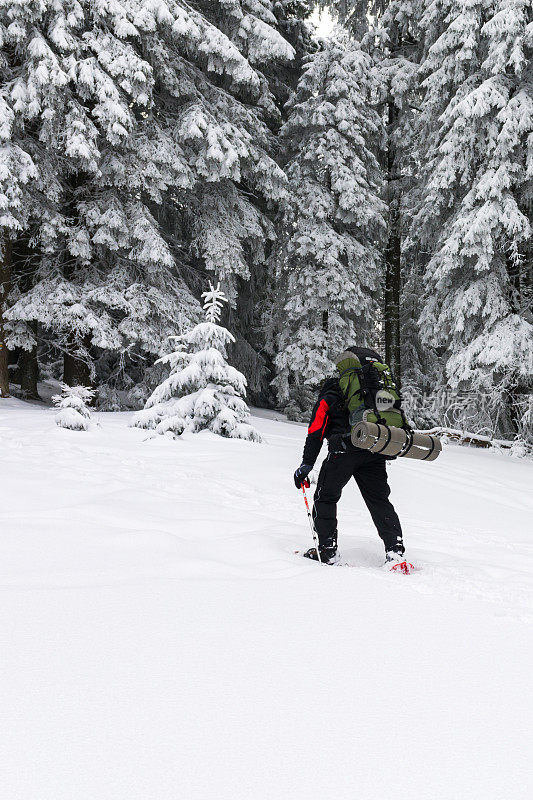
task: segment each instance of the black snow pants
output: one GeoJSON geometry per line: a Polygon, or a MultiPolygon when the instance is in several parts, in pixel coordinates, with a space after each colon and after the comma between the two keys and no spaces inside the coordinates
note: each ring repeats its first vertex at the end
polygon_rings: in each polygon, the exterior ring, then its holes
{"type": "Polygon", "coordinates": [[[337,525],[336,506],[344,487],[353,475],[372,518],[386,549],[404,553],[401,525],[397,513],[389,500],[390,488],[387,481],[386,460],[383,456],[373,454],[361,449],[350,447],[349,451],[336,453],[330,452],[321,467],[314,497],[313,518],[320,545],[331,546],[337,543],[337,525]]]}

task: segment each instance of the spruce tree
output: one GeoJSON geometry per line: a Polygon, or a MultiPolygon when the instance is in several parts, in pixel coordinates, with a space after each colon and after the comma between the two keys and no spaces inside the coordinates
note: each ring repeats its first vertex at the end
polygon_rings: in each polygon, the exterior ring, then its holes
{"type": "MultiPolygon", "coordinates": [[[[411,292],[405,290],[411,276],[418,266],[416,254],[412,252],[406,257],[407,238],[411,211],[411,192],[416,186],[417,167],[416,160],[417,143],[413,133],[419,101],[418,82],[418,63],[420,55],[418,24],[420,0],[375,0],[365,6],[372,24],[363,38],[363,46],[372,55],[375,78],[375,96],[373,100],[382,118],[386,133],[383,149],[380,158],[384,171],[385,184],[383,197],[387,205],[387,236],[384,248],[383,340],[385,360],[391,367],[398,385],[402,382],[402,351],[406,356],[407,378],[412,377],[413,361],[412,337],[415,331],[412,326],[411,292]],[[404,306],[408,307],[407,314],[401,314],[404,306]]],[[[356,4],[348,23],[357,28],[361,23],[356,4]]]]}
{"type": "Polygon", "coordinates": [[[371,86],[371,60],[356,42],[344,40],[338,35],[319,52],[309,58],[289,108],[289,117],[282,130],[287,162],[290,198],[280,224],[279,263],[276,289],[279,306],[275,321],[277,352],[275,386],[279,403],[296,415],[308,405],[308,394],[332,369],[332,358],[350,343],[374,344],[377,334],[381,268],[378,243],[383,235],[385,206],[379,195],[382,179],[376,154],[383,132],[379,117],[367,104],[371,86]]]}
{"type": "Polygon", "coordinates": [[[88,406],[93,401],[95,393],[91,388],[80,386],[70,386],[66,384],[62,384],[61,389],[61,394],[53,396],[52,400],[58,411],[55,417],[56,424],[60,427],[72,430],[84,431],[88,430],[91,422],[91,413],[88,406]]]}
{"type": "MultiPolygon", "coordinates": [[[[7,319],[10,297],[13,286],[13,270],[12,266],[13,240],[27,225],[33,203],[27,187],[37,175],[37,169],[31,155],[25,147],[18,130],[16,116],[4,93],[0,91],[0,397],[9,396],[8,349],[10,326],[7,319]]],[[[3,83],[14,76],[6,67],[6,56],[0,59],[0,78],[3,83]]],[[[6,48],[7,31],[0,23],[0,49],[6,48]]]]}
{"type": "Polygon", "coordinates": [[[15,270],[6,314],[9,347],[35,348],[35,330],[52,339],[55,348],[65,353],[65,379],[71,382],[99,381],[104,374],[119,376],[126,387],[141,378],[139,367],[150,353],[159,355],[170,332],[196,321],[199,310],[192,294],[203,271],[223,277],[233,303],[252,266],[263,263],[265,247],[274,234],[264,209],[284,196],[286,179],[273,158],[273,132],[281,116],[262,69],[277,61],[290,61],[294,51],[278,30],[270,2],[189,3],[172,0],[128,0],[122,4],[89,2],[21,3],[4,1],[0,9],[0,30],[5,47],[1,66],[4,110],[0,119],[13,118],[14,143],[38,163],[38,173],[26,196],[28,234],[39,256],[29,282],[22,263],[15,270]]]}
{"type": "Polygon", "coordinates": [[[219,285],[215,289],[210,283],[210,289],[202,294],[205,301],[206,321],[198,324],[190,331],[180,336],[173,337],[178,344],[178,349],[162,357],[160,363],[170,365],[170,374],[154,391],[148,400],[144,409],[136,414],[133,424],[138,427],[153,429],[160,434],[171,432],[177,437],[186,431],[195,433],[205,429],[224,437],[261,441],[260,435],[249,423],[249,410],[244,399],[246,391],[246,381],[243,374],[226,362],[226,347],[235,340],[232,334],[218,323],[222,306],[226,298],[219,285]]]}
{"type": "Polygon", "coordinates": [[[446,0],[439,16],[428,0],[421,23],[425,38],[424,95],[419,131],[420,141],[427,142],[424,195],[413,228],[413,237],[432,254],[425,272],[424,308],[419,321],[425,343],[441,349],[445,364],[447,386],[453,394],[468,395],[472,423],[507,436],[525,432],[524,420],[533,386],[533,320],[531,314],[531,224],[533,133],[531,6],[526,2],[503,0],[468,3],[446,0]]]}

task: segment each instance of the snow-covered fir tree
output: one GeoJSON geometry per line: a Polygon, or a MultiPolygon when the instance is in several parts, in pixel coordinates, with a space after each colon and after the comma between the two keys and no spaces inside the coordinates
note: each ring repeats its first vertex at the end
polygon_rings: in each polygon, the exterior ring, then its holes
{"type": "Polygon", "coordinates": [[[349,343],[373,344],[376,339],[381,272],[378,243],[384,232],[385,205],[379,195],[382,179],[376,152],[383,133],[380,117],[367,104],[371,83],[371,60],[356,42],[348,40],[339,34],[321,51],[310,57],[289,108],[289,117],[282,131],[287,158],[290,198],[280,225],[279,247],[276,253],[278,272],[275,290],[277,303],[276,372],[274,383],[279,403],[293,414],[306,409],[307,395],[333,368],[331,359],[349,343]]]}
{"type": "MultiPolygon", "coordinates": [[[[380,160],[383,165],[385,183],[383,197],[387,205],[387,236],[383,251],[384,265],[383,343],[386,362],[391,366],[397,384],[403,383],[402,355],[405,361],[407,379],[413,379],[413,368],[419,367],[417,332],[413,319],[413,292],[406,290],[418,266],[415,252],[406,253],[406,235],[409,229],[412,190],[416,187],[418,169],[416,155],[418,143],[414,134],[419,96],[418,79],[420,52],[418,26],[420,0],[374,0],[364,6],[365,16],[371,23],[363,38],[363,47],[372,55],[375,80],[375,103],[381,114],[386,134],[380,160]]],[[[357,29],[360,25],[360,2],[356,0],[355,7],[347,22],[357,29]]]]}
{"type": "Polygon", "coordinates": [[[97,3],[4,3],[2,7],[7,58],[4,64],[8,79],[5,97],[23,146],[39,169],[29,196],[30,213],[24,238],[31,239],[38,254],[29,281],[27,265],[21,262],[7,317],[11,322],[10,347],[32,348],[36,323],[65,355],[64,378],[67,383],[87,382],[94,373],[94,358],[105,351],[126,354],[130,348],[159,352],[166,333],[174,329],[182,317],[194,316],[194,302],[174,268],[174,258],[148,206],[160,200],[161,190],[185,169],[176,158],[170,158],[170,136],[160,137],[151,117],[153,74],[152,66],[138,54],[139,28],[134,24],[135,6],[97,3]],[[161,146],[158,154],[148,152],[145,128],[152,129],[152,147],[161,146]],[[43,196],[37,207],[32,208],[32,200],[38,190],[43,196]],[[162,172],[166,149],[169,166],[162,172]]]}
{"type": "Polygon", "coordinates": [[[13,267],[7,313],[9,347],[33,349],[37,336],[65,356],[65,378],[70,384],[97,372],[99,380],[121,379],[125,388],[138,378],[147,354],[161,354],[169,334],[197,320],[200,311],[189,289],[196,289],[198,271],[208,270],[224,277],[234,303],[239,281],[249,281],[251,265],[259,265],[274,231],[263,209],[285,195],[285,176],[274,161],[272,129],[279,123],[280,114],[262,69],[270,63],[291,61],[294,51],[281,34],[269,0],[204,3],[175,0],[127,0],[122,4],[97,2],[6,2],[0,6],[0,35],[5,54],[0,67],[3,88],[0,127],[10,137],[16,154],[38,165],[38,172],[26,195],[27,218],[19,236],[35,251],[30,276],[21,259],[13,267]]]}
{"type": "Polygon", "coordinates": [[[418,142],[415,133],[415,124],[419,106],[419,82],[420,40],[418,25],[421,9],[421,0],[320,0],[320,6],[328,9],[361,43],[362,48],[371,55],[374,74],[372,104],[381,116],[385,133],[378,156],[383,168],[384,185],[382,194],[387,206],[386,218],[387,230],[382,247],[383,269],[383,310],[381,348],[398,384],[406,386],[409,393],[414,381],[426,379],[424,349],[420,343],[416,324],[419,278],[417,272],[420,268],[417,250],[412,248],[407,252],[412,203],[417,191],[419,168],[417,161],[418,142]]]}
{"type": "Polygon", "coordinates": [[[290,97],[291,92],[295,90],[301,73],[303,59],[318,49],[318,42],[312,35],[312,29],[308,21],[315,4],[309,0],[275,0],[273,4],[273,12],[277,20],[277,27],[284,37],[293,47],[295,54],[294,58],[289,62],[275,62],[266,68],[265,72],[274,95],[280,107],[282,117],[284,120],[286,103],[290,97]]]}
{"type": "Polygon", "coordinates": [[[91,413],[88,406],[93,400],[95,395],[95,391],[89,387],[79,386],[69,386],[66,384],[62,384],[61,389],[61,393],[52,397],[53,404],[58,408],[58,412],[55,416],[55,421],[58,426],[72,430],[83,431],[88,430],[91,420],[91,413]]]}
{"type": "Polygon", "coordinates": [[[159,360],[170,367],[170,374],[154,391],[147,401],[145,409],[136,414],[133,424],[138,427],[153,429],[158,433],[163,434],[169,431],[178,436],[187,431],[195,433],[205,429],[224,437],[239,438],[260,442],[262,436],[251,426],[249,410],[244,398],[246,391],[246,381],[244,375],[226,362],[226,347],[235,340],[229,331],[218,324],[223,304],[226,298],[219,285],[215,288],[211,283],[209,290],[203,293],[206,320],[198,324],[190,331],[174,338],[179,348],[159,360]]]}
{"type": "MultiPolygon", "coordinates": [[[[8,346],[10,327],[6,318],[13,281],[12,268],[12,242],[19,232],[27,226],[31,203],[28,197],[28,184],[37,176],[37,169],[31,156],[17,140],[17,134],[14,111],[0,91],[0,398],[9,395],[8,359],[8,346]]],[[[7,76],[4,69],[5,57],[0,57],[0,78],[3,84],[7,76]]],[[[0,25],[0,49],[6,45],[5,32],[0,25]]]]}
{"type": "Polygon", "coordinates": [[[427,48],[422,68],[426,79],[419,132],[420,142],[427,142],[424,197],[413,227],[413,237],[432,254],[425,272],[424,310],[420,318],[421,333],[427,343],[442,350],[448,388],[454,393],[468,392],[472,424],[505,435],[533,435],[524,422],[527,417],[533,383],[533,334],[531,265],[533,138],[533,53],[531,4],[524,0],[493,0],[467,3],[447,0],[439,7],[427,0],[421,23],[427,48]]]}

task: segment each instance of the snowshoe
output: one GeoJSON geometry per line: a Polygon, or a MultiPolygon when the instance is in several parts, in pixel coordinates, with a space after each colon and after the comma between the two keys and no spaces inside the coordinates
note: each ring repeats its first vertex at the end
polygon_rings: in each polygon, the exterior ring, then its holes
{"type": "Polygon", "coordinates": [[[384,564],[384,567],[389,569],[391,571],[400,572],[404,574],[410,574],[414,569],[413,565],[405,559],[405,554],[395,551],[387,551],[384,564]]]}
{"type": "MultiPolygon", "coordinates": [[[[331,564],[335,563],[336,557],[337,552],[336,547],[323,547],[319,547],[320,558],[321,562],[325,564],[331,564]]],[[[318,561],[317,549],[313,547],[304,553],[303,552],[303,557],[313,560],[318,561]]]]}

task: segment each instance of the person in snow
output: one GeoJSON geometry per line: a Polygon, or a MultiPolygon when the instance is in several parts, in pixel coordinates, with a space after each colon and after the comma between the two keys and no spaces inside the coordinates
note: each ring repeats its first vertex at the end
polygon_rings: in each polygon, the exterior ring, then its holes
{"type": "MultiPolygon", "coordinates": [[[[337,551],[337,505],[343,490],[352,476],[356,482],[385,547],[385,563],[403,562],[405,551],[401,526],[398,516],[389,499],[390,489],[387,479],[386,466],[387,457],[355,447],[351,442],[348,410],[337,378],[331,378],[324,382],[313,410],[304,447],[302,463],[294,472],[294,480],[297,490],[303,485],[309,487],[308,477],[319,455],[324,438],[328,443],[328,454],[321,467],[314,496],[313,520],[319,543],[320,560],[325,563],[334,563],[337,551]]],[[[375,351],[364,348],[350,347],[346,349],[357,354],[365,353],[372,359],[382,361],[375,351]]],[[[303,556],[318,561],[316,548],[312,547],[303,556]]]]}

